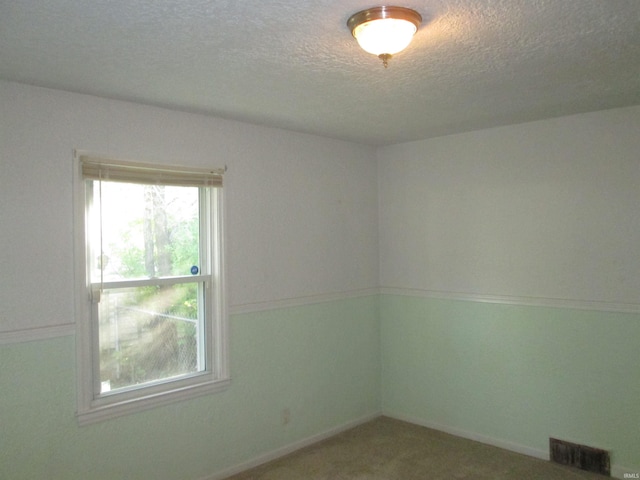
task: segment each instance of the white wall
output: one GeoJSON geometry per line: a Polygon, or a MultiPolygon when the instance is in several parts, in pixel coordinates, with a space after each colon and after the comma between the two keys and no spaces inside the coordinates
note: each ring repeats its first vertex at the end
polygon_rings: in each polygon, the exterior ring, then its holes
{"type": "Polygon", "coordinates": [[[200,166],[229,166],[224,180],[227,208],[227,241],[230,308],[236,308],[331,294],[348,294],[377,287],[377,176],[373,149],[355,144],[186,113],[5,82],[0,84],[0,333],[73,324],[72,151],[77,148],[118,158],[200,166]]]}
{"type": "Polygon", "coordinates": [[[585,114],[443,137],[382,148],[378,150],[380,185],[380,280],[383,287],[431,292],[540,298],[602,303],[613,302],[623,309],[627,303],[637,312],[640,296],[640,106],[585,114]]]}
{"type": "MultiPolygon", "coordinates": [[[[640,277],[640,156],[640,107],[598,112],[387,147],[377,150],[358,145],[229,121],[0,81],[0,344],[26,338],[14,332],[54,331],[64,336],[73,332],[72,151],[76,148],[134,160],[230,167],[225,177],[228,212],[227,237],[231,311],[244,312],[269,307],[270,311],[234,315],[232,342],[233,386],[225,393],[101,424],[97,429],[79,430],[73,414],[74,354],[70,337],[3,347],[0,405],[12,442],[0,466],[30,473],[21,477],[85,478],[94,468],[125,468],[137,478],[174,478],[188,470],[193,479],[232,466],[378,411],[378,392],[383,391],[383,408],[408,416],[541,449],[548,435],[535,412],[547,412],[547,397],[559,399],[575,412],[599,418],[607,426],[585,434],[594,425],[557,410],[560,431],[613,446],[623,465],[638,465],[632,418],[637,418],[637,377],[632,347],[638,336],[636,315],[579,315],[568,309],[481,309],[469,302],[407,302],[391,295],[292,309],[277,309],[287,304],[375,291],[379,284],[394,291],[445,292],[572,300],[639,307],[640,277]],[[506,412],[528,410],[500,432],[492,415],[504,413],[499,405],[507,405],[506,412]],[[174,452],[178,444],[182,461],[165,467],[157,452],[174,452]],[[279,425],[282,407],[292,407],[294,429],[279,425]],[[530,391],[538,407],[530,411],[531,401],[506,401],[530,391]],[[456,424],[461,412],[473,419],[467,424],[456,424]],[[451,415],[433,419],[440,406],[451,415]],[[116,462],[110,461],[124,451],[135,451],[116,462]],[[569,366],[570,383],[558,365],[569,366]],[[531,434],[523,425],[539,426],[531,434]]],[[[119,475],[103,470],[105,479],[119,475]]]]}

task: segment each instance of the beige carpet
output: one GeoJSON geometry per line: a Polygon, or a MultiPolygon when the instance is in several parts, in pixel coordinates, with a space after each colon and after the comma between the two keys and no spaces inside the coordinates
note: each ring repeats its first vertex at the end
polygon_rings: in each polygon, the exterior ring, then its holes
{"type": "Polygon", "coordinates": [[[486,480],[588,480],[601,480],[607,477],[537,459],[385,417],[381,417],[372,421],[279,459],[229,478],[235,480],[290,480],[299,479],[322,480],[444,480],[460,479],[486,480]]]}

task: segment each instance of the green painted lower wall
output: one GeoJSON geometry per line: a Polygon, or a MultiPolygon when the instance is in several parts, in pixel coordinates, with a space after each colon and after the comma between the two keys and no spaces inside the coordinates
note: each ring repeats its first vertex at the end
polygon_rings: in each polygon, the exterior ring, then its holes
{"type": "Polygon", "coordinates": [[[380,373],[379,341],[380,337],[376,296],[372,296],[256,313],[233,315],[231,319],[231,361],[232,385],[227,391],[79,428],[75,419],[75,352],[74,337],[0,346],[0,478],[8,480],[28,479],[93,480],[135,479],[174,480],[201,479],[280,448],[379,411],[380,373]],[[282,426],[283,408],[290,408],[291,422],[282,426]]]}
{"type": "Polygon", "coordinates": [[[612,464],[640,470],[640,315],[381,295],[231,316],[231,363],[233,383],[227,391],[79,428],[75,419],[75,349],[73,337],[0,346],[0,479],[181,480],[200,479],[361,418],[381,411],[546,453],[550,436],[612,450],[612,464]],[[291,411],[291,423],[282,426],[282,409],[291,411]]]}
{"type": "Polygon", "coordinates": [[[382,377],[382,410],[390,414],[452,429],[547,453],[549,436],[608,449],[612,452],[612,464],[640,470],[640,315],[541,307],[520,306],[387,295],[381,295],[380,301],[382,377]]]}

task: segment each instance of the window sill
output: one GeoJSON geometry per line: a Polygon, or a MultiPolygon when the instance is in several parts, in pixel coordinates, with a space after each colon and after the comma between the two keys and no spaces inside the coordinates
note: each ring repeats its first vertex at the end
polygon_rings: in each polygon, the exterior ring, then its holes
{"type": "Polygon", "coordinates": [[[114,396],[114,401],[107,404],[97,406],[93,406],[83,411],[77,411],[76,416],[79,425],[82,426],[100,422],[143,411],[157,407],[167,405],[189,399],[226,390],[231,384],[230,378],[199,383],[172,389],[167,389],[158,393],[153,393],[132,398],[124,399],[120,401],[116,400],[117,396],[114,396]]]}

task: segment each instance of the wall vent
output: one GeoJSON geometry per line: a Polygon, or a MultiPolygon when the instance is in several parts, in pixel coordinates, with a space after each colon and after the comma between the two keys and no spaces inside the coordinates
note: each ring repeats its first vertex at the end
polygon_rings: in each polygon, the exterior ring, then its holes
{"type": "Polygon", "coordinates": [[[580,469],[605,475],[610,477],[610,460],[608,451],[561,440],[550,438],[550,457],[551,461],[561,464],[576,467],[580,469]]]}

